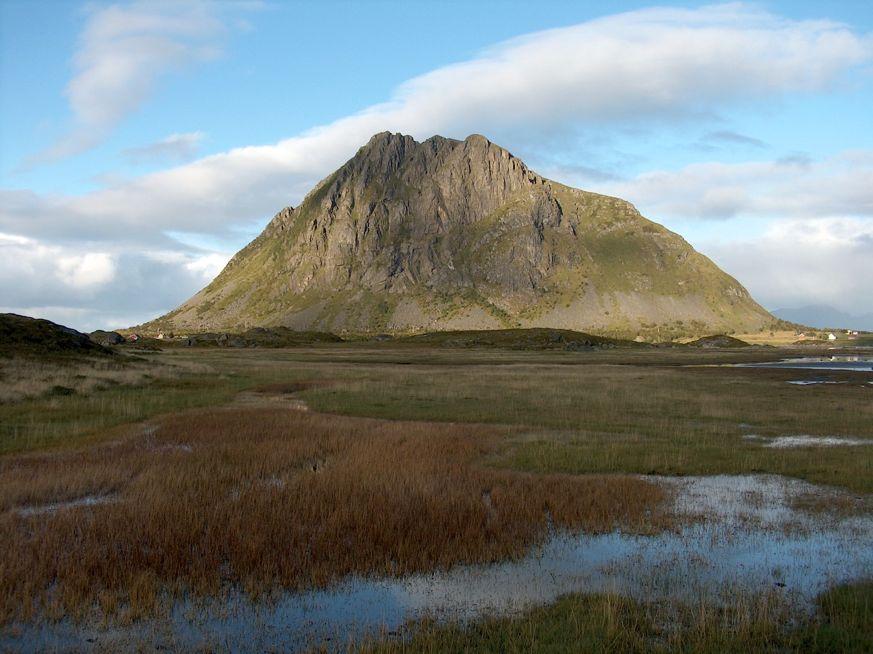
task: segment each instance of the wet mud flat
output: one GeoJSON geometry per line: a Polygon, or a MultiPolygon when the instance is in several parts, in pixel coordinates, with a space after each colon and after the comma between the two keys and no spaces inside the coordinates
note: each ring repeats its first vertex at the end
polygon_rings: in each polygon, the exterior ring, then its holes
{"type": "Polygon", "coordinates": [[[681,526],[671,531],[649,536],[616,532],[599,535],[556,533],[521,559],[493,565],[458,566],[451,569],[391,579],[350,578],[325,590],[279,594],[267,601],[255,603],[239,592],[229,591],[224,598],[174,606],[165,618],[145,620],[124,626],[77,624],[70,621],[6,626],[0,636],[0,649],[12,651],[132,651],[144,646],[178,650],[205,648],[251,652],[277,650],[295,651],[317,646],[340,650],[365,638],[386,633],[402,637],[410,621],[425,619],[469,621],[487,616],[510,615],[551,602],[568,593],[614,593],[644,601],[728,604],[741,595],[771,594],[797,614],[811,612],[815,597],[833,586],[869,577],[873,568],[873,515],[868,512],[802,511],[797,501],[806,497],[840,500],[854,499],[847,493],[773,475],[667,478],[656,479],[674,491],[673,508],[681,526]]]}

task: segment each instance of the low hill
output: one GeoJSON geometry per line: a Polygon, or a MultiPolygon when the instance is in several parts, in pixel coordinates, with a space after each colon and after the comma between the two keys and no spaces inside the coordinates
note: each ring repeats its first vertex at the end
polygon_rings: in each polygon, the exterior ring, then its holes
{"type": "Polygon", "coordinates": [[[323,343],[332,343],[343,342],[342,338],[331,333],[311,331],[300,331],[282,327],[267,328],[257,327],[238,333],[220,333],[208,332],[191,334],[179,339],[173,340],[159,341],[164,344],[181,344],[191,346],[248,347],[290,347],[323,343]]]}
{"type": "Polygon", "coordinates": [[[110,350],[91,340],[89,336],[75,330],[44,319],[39,319],[10,313],[0,314],[0,355],[9,356],[19,354],[39,355],[48,354],[111,354],[110,350]]]}
{"type": "Polygon", "coordinates": [[[570,330],[534,328],[530,329],[478,330],[436,332],[397,338],[396,342],[448,347],[487,347],[511,349],[534,350],[557,349],[571,350],[602,349],[621,347],[643,347],[642,344],[627,340],[608,338],[570,330]]]}
{"type": "Polygon", "coordinates": [[[750,347],[751,344],[737,338],[725,335],[709,335],[687,343],[688,346],[703,348],[737,348],[750,347]]]}

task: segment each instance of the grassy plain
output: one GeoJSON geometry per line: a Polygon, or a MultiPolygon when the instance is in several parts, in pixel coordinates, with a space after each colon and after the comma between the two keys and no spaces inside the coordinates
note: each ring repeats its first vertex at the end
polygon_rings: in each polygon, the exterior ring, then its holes
{"type": "MultiPolygon", "coordinates": [[[[0,403],[0,614],[5,621],[36,616],[86,615],[96,607],[105,615],[135,618],[161,611],[165,600],[185,593],[214,594],[231,585],[259,595],[274,589],[320,586],[349,573],[396,574],[517,556],[547,535],[550,526],[597,531],[613,529],[652,530],[670,526],[661,510],[664,490],[628,473],[664,474],[775,473],[843,487],[866,496],[873,492],[873,457],[868,447],[770,449],[743,435],[831,435],[873,438],[873,373],[725,367],[719,364],[779,359],[791,352],[761,348],[726,350],[623,348],[589,351],[490,349],[410,342],[329,344],[288,349],[168,348],[107,372],[115,363],[38,364],[44,391],[0,403]],[[843,384],[795,386],[788,381],[813,377],[843,384]],[[100,502],[87,508],[51,509],[85,498],[100,502]]],[[[424,628],[407,646],[417,650],[558,649],[549,644],[560,634],[625,652],[657,641],[682,650],[741,648],[771,629],[764,643],[798,644],[778,638],[825,638],[829,617],[787,631],[781,621],[744,609],[745,631],[691,611],[672,641],[661,633],[650,607],[615,598],[572,597],[517,619],[487,621],[469,629],[447,626],[424,628]]],[[[857,628],[843,625],[840,637],[853,638],[857,628]]],[[[27,370],[27,361],[16,361],[9,370],[27,370]]]]}

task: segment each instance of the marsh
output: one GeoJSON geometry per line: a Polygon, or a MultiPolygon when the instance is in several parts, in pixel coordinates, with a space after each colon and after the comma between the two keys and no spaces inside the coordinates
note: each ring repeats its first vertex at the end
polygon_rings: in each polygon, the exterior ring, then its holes
{"type": "MultiPolygon", "coordinates": [[[[722,625],[715,633],[743,638],[724,616],[743,609],[747,626],[764,620],[774,635],[790,643],[826,627],[819,599],[844,587],[862,593],[873,562],[871,519],[873,416],[873,374],[855,370],[825,371],[837,385],[791,386],[798,370],[700,364],[765,362],[774,356],[764,349],[702,352],[645,350],[535,351],[380,343],[347,343],[285,349],[172,349],[137,355],[131,366],[173,372],[106,386],[84,384],[76,394],[31,397],[0,405],[4,455],[0,462],[4,648],[25,651],[45,649],[131,649],[150,641],[181,649],[197,647],[257,651],[271,643],[288,648],[424,648],[426,643],[474,642],[481,625],[499,624],[502,635],[570,597],[633,603],[631,609],[648,616],[654,607],[706,607],[701,615],[722,625]],[[793,434],[851,438],[858,447],[766,447],[751,435],[773,440],[793,434]]],[[[679,635],[662,634],[662,646],[673,647],[679,635]]]]}

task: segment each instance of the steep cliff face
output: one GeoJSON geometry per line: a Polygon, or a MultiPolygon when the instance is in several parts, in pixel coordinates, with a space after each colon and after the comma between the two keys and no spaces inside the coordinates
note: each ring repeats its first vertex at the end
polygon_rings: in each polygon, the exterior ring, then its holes
{"type": "Polygon", "coordinates": [[[282,325],[303,329],[362,332],[545,326],[651,338],[760,328],[774,319],[736,282],[674,233],[642,217],[632,205],[622,200],[570,188],[539,176],[504,149],[475,134],[462,142],[437,136],[420,143],[405,135],[383,133],[375,135],[354,157],[313,189],[299,207],[282,209],[256,239],[237,254],[215,280],[182,306],[146,326],[184,330],[226,330],[265,325],[282,325]]]}

